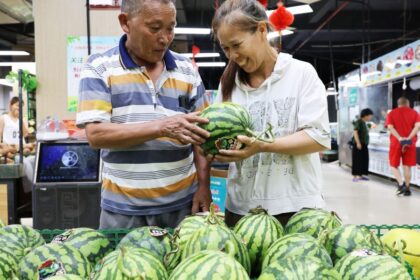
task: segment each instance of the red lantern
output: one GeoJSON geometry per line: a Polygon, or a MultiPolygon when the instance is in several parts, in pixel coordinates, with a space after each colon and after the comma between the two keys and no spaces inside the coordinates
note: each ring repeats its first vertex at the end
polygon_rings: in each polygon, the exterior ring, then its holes
{"type": "Polygon", "coordinates": [[[281,1],[280,0],[277,4],[277,9],[270,15],[269,20],[273,25],[277,31],[283,30],[292,24],[294,20],[294,15],[292,14],[287,10],[286,9],[281,1]]]}
{"type": "Polygon", "coordinates": [[[261,4],[266,8],[268,4],[268,0],[259,0],[257,1],[261,3],[259,4],[261,4]]]}

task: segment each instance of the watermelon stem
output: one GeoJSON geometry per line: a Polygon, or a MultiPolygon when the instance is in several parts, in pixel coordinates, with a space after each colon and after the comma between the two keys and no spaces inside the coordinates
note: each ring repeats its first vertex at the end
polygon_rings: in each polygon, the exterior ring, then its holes
{"type": "Polygon", "coordinates": [[[319,233],[318,240],[318,244],[322,245],[323,247],[326,242],[330,232],[330,229],[325,229],[325,228],[319,233]]]}
{"type": "Polygon", "coordinates": [[[254,138],[252,141],[252,143],[253,143],[258,140],[267,143],[273,143],[274,141],[274,136],[272,131],[273,127],[270,123],[267,123],[268,127],[268,128],[259,134],[258,134],[247,127],[246,131],[251,134],[254,138]],[[267,138],[263,138],[263,136],[268,136],[267,138]]]}
{"type": "Polygon", "coordinates": [[[267,210],[261,207],[263,206],[259,205],[257,207],[249,210],[249,213],[254,215],[261,214],[261,213],[268,214],[267,210]]]}
{"type": "Polygon", "coordinates": [[[232,241],[228,240],[225,243],[225,245],[223,249],[221,250],[223,251],[233,258],[234,258],[236,253],[235,248],[235,247],[232,241]]]}
{"type": "Polygon", "coordinates": [[[206,221],[211,224],[219,224],[219,223],[218,219],[215,214],[215,209],[213,201],[210,205],[210,213],[207,218],[206,221]]]}
{"type": "Polygon", "coordinates": [[[179,238],[179,236],[180,228],[176,228],[178,229],[175,229],[174,233],[171,239],[170,240],[171,251],[165,254],[164,259],[164,264],[166,268],[169,265],[170,261],[170,256],[171,256],[178,253],[179,251],[179,245],[177,241],[175,240],[179,238]]]}

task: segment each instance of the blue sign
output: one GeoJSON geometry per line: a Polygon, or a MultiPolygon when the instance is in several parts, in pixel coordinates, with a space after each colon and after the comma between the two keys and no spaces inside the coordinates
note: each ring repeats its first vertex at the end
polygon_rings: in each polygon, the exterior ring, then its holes
{"type": "Polygon", "coordinates": [[[210,187],[212,195],[213,202],[215,206],[215,210],[224,213],[225,211],[225,203],[227,191],[227,179],[225,178],[215,177],[211,177],[210,180],[210,187]]]}

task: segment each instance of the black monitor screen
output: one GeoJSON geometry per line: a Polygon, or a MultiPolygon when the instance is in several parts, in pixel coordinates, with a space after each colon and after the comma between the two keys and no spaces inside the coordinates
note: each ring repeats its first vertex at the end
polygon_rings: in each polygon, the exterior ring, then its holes
{"type": "Polygon", "coordinates": [[[100,155],[99,150],[91,149],[88,143],[40,143],[37,166],[36,181],[42,183],[59,182],[98,182],[100,177],[100,155]]]}

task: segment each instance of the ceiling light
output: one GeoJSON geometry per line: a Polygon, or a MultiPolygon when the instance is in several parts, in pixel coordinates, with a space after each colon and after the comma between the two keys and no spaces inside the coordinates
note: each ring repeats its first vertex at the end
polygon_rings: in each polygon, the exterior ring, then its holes
{"type": "Polygon", "coordinates": [[[306,4],[310,4],[321,1],[319,0],[295,0],[293,1],[298,2],[306,4]]]}
{"type": "MultiPolygon", "coordinates": [[[[294,15],[308,13],[312,13],[313,11],[313,9],[308,5],[300,5],[298,6],[286,7],[286,11],[287,10],[294,15]]],[[[276,10],[268,10],[266,11],[268,18],[271,14],[271,13],[275,11],[276,10]]]]}
{"type": "Polygon", "coordinates": [[[210,34],[210,28],[184,28],[176,27],[175,30],[175,34],[189,34],[202,35],[206,35],[210,34]]]}
{"type": "Polygon", "coordinates": [[[0,56],[27,56],[31,54],[25,51],[0,51],[0,56]]]}
{"type": "Polygon", "coordinates": [[[226,65],[226,63],[224,62],[198,62],[195,64],[199,67],[225,67],[226,65]]]}
{"type": "MultiPolygon", "coordinates": [[[[220,57],[220,53],[199,53],[195,55],[195,58],[207,58],[216,57],[220,57]]],[[[193,56],[193,54],[191,53],[181,53],[181,55],[185,57],[192,58],[193,56]]]]}
{"type": "MultiPolygon", "coordinates": [[[[268,39],[269,40],[270,40],[279,36],[280,36],[279,32],[277,31],[273,32],[269,32],[267,37],[268,39]]],[[[285,29],[281,31],[281,35],[284,36],[289,35],[294,33],[293,31],[285,29]]]]}

